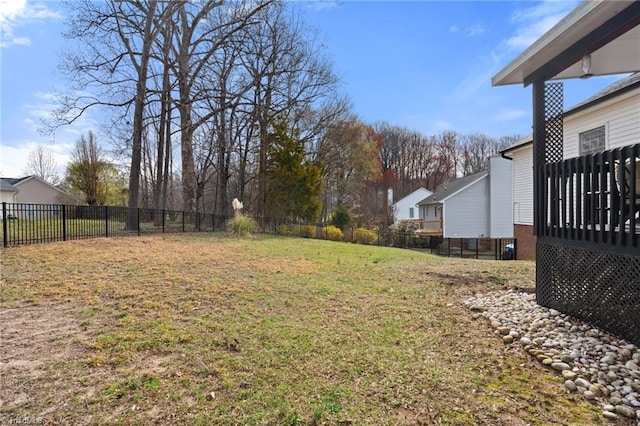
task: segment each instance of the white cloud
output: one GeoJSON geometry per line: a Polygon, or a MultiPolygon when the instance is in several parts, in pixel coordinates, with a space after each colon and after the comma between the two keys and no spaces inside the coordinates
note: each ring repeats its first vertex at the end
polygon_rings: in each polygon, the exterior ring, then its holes
{"type": "Polygon", "coordinates": [[[80,135],[85,134],[90,130],[99,135],[100,127],[93,112],[87,112],[77,119],[73,124],[59,127],[54,133],[45,135],[40,134],[43,128],[43,121],[58,105],[58,98],[53,92],[35,92],[32,101],[24,106],[25,116],[21,119],[22,129],[20,139],[3,140],[0,146],[0,176],[5,177],[22,177],[29,153],[39,144],[43,146],[50,151],[58,166],[58,172],[62,177],[64,174],[76,141],[80,135]]]}
{"type": "Polygon", "coordinates": [[[450,123],[446,121],[442,120],[437,120],[433,122],[433,127],[439,131],[448,130],[449,130],[455,127],[450,123]]]}
{"type": "Polygon", "coordinates": [[[465,28],[465,32],[468,36],[472,37],[480,35],[486,32],[486,28],[479,24],[475,24],[465,28]]]}
{"type": "Polygon", "coordinates": [[[520,109],[514,109],[510,110],[503,110],[491,116],[490,118],[492,121],[501,122],[514,120],[528,115],[527,111],[520,109]]]}
{"type": "Polygon", "coordinates": [[[472,24],[462,28],[458,25],[454,25],[450,26],[448,31],[451,33],[456,33],[462,31],[469,37],[474,37],[482,34],[486,32],[487,30],[483,25],[479,24],[472,24]]]}
{"type": "Polygon", "coordinates": [[[508,48],[521,50],[525,49],[538,39],[571,11],[576,7],[577,1],[563,1],[549,0],[536,4],[535,6],[519,10],[512,15],[510,19],[510,23],[517,26],[515,33],[505,41],[508,48]]]}
{"type": "MultiPolygon", "coordinates": [[[[42,133],[45,126],[44,121],[48,121],[52,114],[60,105],[59,95],[52,92],[37,92],[33,94],[34,101],[23,106],[28,115],[23,121],[29,126],[32,132],[42,133]]],[[[91,129],[95,133],[100,125],[98,121],[94,118],[95,113],[91,110],[85,112],[73,122],[73,124],[59,127],[54,136],[55,139],[70,139],[75,140],[81,134],[86,133],[91,129]]],[[[80,94],[78,91],[73,93],[80,94]]]]}
{"type": "Polygon", "coordinates": [[[308,2],[308,8],[317,11],[328,9],[330,9],[338,6],[339,5],[339,1],[333,0],[319,0],[317,1],[312,1],[308,2]]]}
{"type": "Polygon", "coordinates": [[[483,87],[489,88],[491,85],[491,78],[499,69],[501,62],[501,57],[492,51],[488,55],[475,58],[474,64],[470,66],[466,77],[462,82],[457,85],[452,94],[456,100],[463,101],[471,99],[483,87]]]}
{"type": "MultiPolygon", "coordinates": [[[[18,141],[15,146],[10,146],[3,143],[0,147],[0,176],[4,177],[17,178],[24,176],[24,172],[29,154],[35,149],[39,142],[31,140],[18,141]]],[[[57,166],[58,173],[63,176],[66,170],[66,167],[70,159],[70,153],[73,148],[73,144],[41,144],[50,152],[57,166]]]]}
{"type": "Polygon", "coordinates": [[[24,25],[32,23],[36,23],[52,19],[61,19],[62,15],[57,11],[49,9],[44,3],[35,3],[24,0],[0,0],[0,30],[2,33],[2,38],[0,42],[0,48],[7,48],[11,46],[18,45],[26,46],[31,44],[31,41],[28,37],[16,34],[17,30],[24,25]]]}
{"type": "Polygon", "coordinates": [[[469,67],[467,77],[454,89],[453,94],[457,100],[468,100],[473,98],[482,87],[491,88],[491,77],[496,74],[510,59],[514,58],[575,8],[577,1],[547,0],[515,12],[506,23],[515,27],[509,35],[502,40],[488,53],[477,58],[473,66],[469,67]]]}

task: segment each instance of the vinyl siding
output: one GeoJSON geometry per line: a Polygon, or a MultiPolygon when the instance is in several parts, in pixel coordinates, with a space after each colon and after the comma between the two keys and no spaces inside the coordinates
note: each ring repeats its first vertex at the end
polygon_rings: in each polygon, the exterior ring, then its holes
{"type": "Polygon", "coordinates": [[[533,225],[533,149],[532,145],[528,145],[512,152],[513,162],[513,216],[515,224],[528,225],[533,225]]]}
{"type": "Polygon", "coordinates": [[[490,210],[489,214],[490,222],[489,232],[488,236],[492,238],[509,238],[513,237],[513,206],[512,183],[512,161],[499,157],[491,157],[490,162],[489,182],[490,188],[490,210]]]}
{"type": "Polygon", "coordinates": [[[393,204],[394,212],[394,221],[413,219],[419,219],[418,207],[415,205],[433,193],[424,188],[420,188],[393,204]],[[410,215],[410,209],[413,209],[414,214],[412,218],[410,215]]]}
{"type": "Polygon", "coordinates": [[[444,219],[443,224],[443,232],[445,238],[475,238],[489,235],[489,177],[486,176],[445,200],[443,210],[444,219]]]}
{"type": "Polygon", "coordinates": [[[34,178],[32,178],[15,185],[18,187],[19,191],[16,197],[16,203],[37,204],[58,204],[64,194],[49,185],[34,178]]]}
{"type": "Polygon", "coordinates": [[[0,190],[0,202],[14,203],[15,202],[14,197],[15,192],[14,191],[10,191],[0,190]]]}
{"type": "Polygon", "coordinates": [[[565,117],[564,124],[564,159],[579,157],[579,133],[605,125],[605,149],[612,149],[640,143],[640,89],[636,89],[621,96],[599,104],[595,107],[565,117]]]}

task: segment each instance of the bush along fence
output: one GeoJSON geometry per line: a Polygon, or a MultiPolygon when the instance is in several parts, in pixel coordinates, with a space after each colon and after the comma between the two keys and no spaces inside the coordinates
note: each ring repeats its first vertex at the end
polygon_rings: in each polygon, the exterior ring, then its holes
{"type": "MultiPolygon", "coordinates": [[[[20,204],[2,202],[2,242],[4,247],[72,240],[122,236],[136,236],[163,233],[206,232],[226,231],[233,216],[155,209],[100,206],[45,204],[20,204]]],[[[433,254],[483,259],[516,259],[515,240],[509,239],[496,240],[488,239],[444,239],[440,237],[422,236],[414,231],[374,230],[349,227],[342,229],[327,224],[299,223],[273,218],[252,218],[257,228],[253,232],[359,243],[403,248],[430,249],[433,254]]]]}

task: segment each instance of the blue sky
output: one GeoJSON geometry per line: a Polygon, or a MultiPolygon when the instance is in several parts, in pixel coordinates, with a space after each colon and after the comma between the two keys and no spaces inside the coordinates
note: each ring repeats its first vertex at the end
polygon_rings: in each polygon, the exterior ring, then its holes
{"type": "MultiPolygon", "coordinates": [[[[529,133],[531,128],[531,89],[520,86],[491,87],[491,77],[576,6],[579,2],[571,0],[513,2],[509,1],[346,1],[296,2],[306,22],[318,30],[355,113],[367,123],[385,121],[429,134],[451,129],[464,133],[481,132],[493,137],[529,133]]],[[[28,154],[38,142],[51,151],[63,172],[74,143],[81,133],[93,128],[100,140],[98,114],[89,114],[74,125],[58,130],[54,137],[39,135],[39,119],[55,106],[54,92],[63,90],[66,83],[56,70],[61,53],[68,43],[61,35],[65,17],[61,4],[54,1],[0,0],[0,23],[2,31],[0,65],[1,124],[0,175],[16,177],[22,174],[28,154]]],[[[565,107],[573,106],[622,76],[565,82],[565,107]]]]}

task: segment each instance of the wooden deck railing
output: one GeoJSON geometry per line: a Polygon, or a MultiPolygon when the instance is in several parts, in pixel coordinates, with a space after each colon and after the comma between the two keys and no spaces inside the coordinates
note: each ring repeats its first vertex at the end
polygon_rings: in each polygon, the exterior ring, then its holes
{"type": "Polygon", "coordinates": [[[538,188],[543,191],[541,195],[543,214],[538,218],[539,235],[579,242],[604,244],[624,248],[639,248],[640,241],[640,144],[637,144],[592,155],[546,164],[538,175],[539,183],[538,188]]]}
{"type": "Polygon", "coordinates": [[[442,220],[438,219],[432,220],[417,219],[413,220],[401,220],[402,225],[406,228],[413,228],[422,233],[437,235],[442,234],[443,229],[442,226],[442,220]]]}

